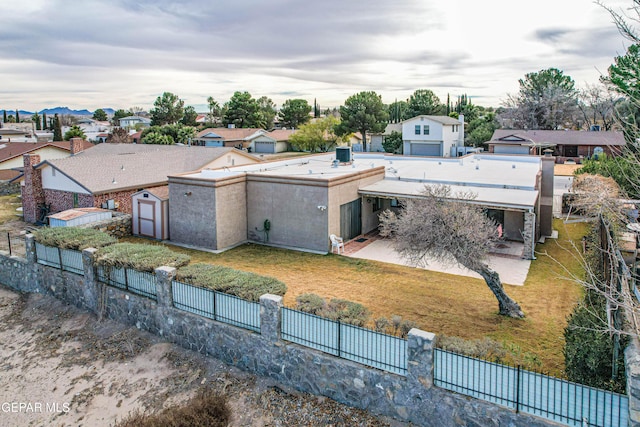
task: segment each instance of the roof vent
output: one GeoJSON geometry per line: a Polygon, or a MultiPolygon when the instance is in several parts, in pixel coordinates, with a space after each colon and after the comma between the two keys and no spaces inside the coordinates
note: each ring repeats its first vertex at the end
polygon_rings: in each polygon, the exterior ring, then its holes
{"type": "Polygon", "coordinates": [[[516,167],[516,165],[514,164],[512,164],[512,169],[515,169],[516,167]]]}

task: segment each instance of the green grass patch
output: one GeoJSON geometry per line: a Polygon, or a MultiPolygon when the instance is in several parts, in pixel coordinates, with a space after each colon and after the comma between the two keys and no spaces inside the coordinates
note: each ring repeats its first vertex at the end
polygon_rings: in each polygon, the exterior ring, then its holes
{"type": "Polygon", "coordinates": [[[107,234],[94,229],[87,228],[67,227],[46,227],[33,232],[35,241],[43,245],[62,248],[66,249],[81,250],[88,248],[101,248],[116,243],[117,239],[107,234]]]}
{"type": "Polygon", "coordinates": [[[272,294],[281,296],[285,295],[287,288],[285,284],[277,279],[249,272],[237,270],[227,267],[216,265],[198,263],[188,265],[178,269],[176,279],[183,282],[205,287],[228,294],[236,296],[249,301],[258,302],[261,295],[267,294],[272,294]]]}
{"type": "Polygon", "coordinates": [[[100,248],[96,254],[96,264],[103,267],[130,268],[146,272],[154,272],[155,269],[162,266],[166,266],[178,268],[188,264],[191,258],[188,255],[177,253],[163,246],[132,243],[117,243],[112,245],[100,248]]]}

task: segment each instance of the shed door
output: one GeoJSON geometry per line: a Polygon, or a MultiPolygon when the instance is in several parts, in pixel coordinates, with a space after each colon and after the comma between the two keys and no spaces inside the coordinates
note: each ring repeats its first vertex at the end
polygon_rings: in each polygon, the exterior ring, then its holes
{"type": "Polygon", "coordinates": [[[340,227],[341,237],[346,241],[351,239],[361,234],[361,199],[357,199],[353,201],[340,206],[340,217],[341,223],[340,227]]]}
{"type": "Polygon", "coordinates": [[[440,144],[431,144],[411,143],[411,155],[428,156],[442,156],[440,149],[440,144]]]}
{"type": "Polygon", "coordinates": [[[274,144],[270,142],[265,142],[255,141],[254,143],[255,149],[255,153],[270,153],[270,154],[275,152],[275,144],[274,144]]]}
{"type": "Polygon", "coordinates": [[[156,208],[155,210],[156,201],[148,201],[138,200],[138,230],[140,235],[157,238],[155,231],[156,230],[155,223],[156,220],[155,215],[156,208]]]}

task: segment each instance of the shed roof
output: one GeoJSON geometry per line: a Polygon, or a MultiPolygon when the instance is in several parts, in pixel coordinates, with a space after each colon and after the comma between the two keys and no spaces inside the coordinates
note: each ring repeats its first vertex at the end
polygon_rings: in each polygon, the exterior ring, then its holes
{"type": "Polygon", "coordinates": [[[89,207],[87,208],[76,208],[70,209],[60,212],[54,214],[48,215],[51,218],[67,221],[76,218],[91,214],[106,212],[111,212],[110,210],[93,207],[89,207]]]}

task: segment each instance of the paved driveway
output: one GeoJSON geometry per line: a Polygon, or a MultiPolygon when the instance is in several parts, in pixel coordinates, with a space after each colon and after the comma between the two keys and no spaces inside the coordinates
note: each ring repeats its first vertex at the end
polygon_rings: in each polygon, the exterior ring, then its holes
{"type": "MultiPolygon", "coordinates": [[[[381,240],[375,240],[368,245],[357,251],[347,255],[354,258],[359,258],[404,265],[457,275],[479,278],[482,279],[480,275],[472,271],[460,266],[449,266],[430,260],[418,266],[411,264],[402,258],[393,248],[390,240],[379,239],[381,240]]],[[[523,285],[526,279],[529,269],[531,261],[527,260],[507,257],[494,256],[490,256],[488,260],[491,268],[498,272],[503,283],[513,285],[523,285]]]]}

